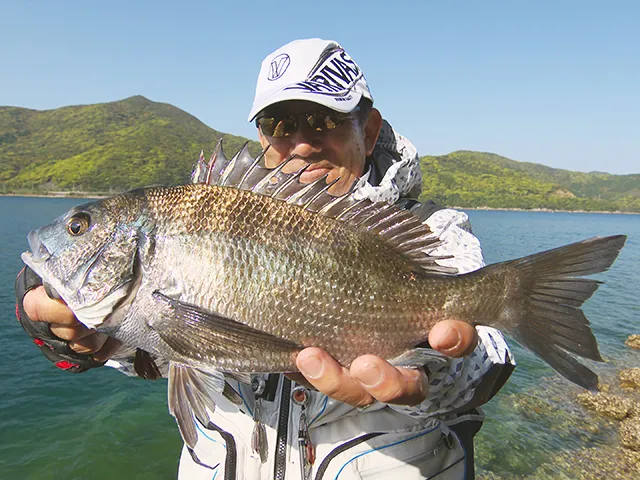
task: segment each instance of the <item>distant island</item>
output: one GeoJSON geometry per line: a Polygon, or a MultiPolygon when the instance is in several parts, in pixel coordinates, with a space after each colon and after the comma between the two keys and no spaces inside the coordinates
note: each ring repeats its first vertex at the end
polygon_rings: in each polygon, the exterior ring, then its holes
{"type": "MultiPolygon", "coordinates": [[[[191,115],[169,104],[154,102],[139,95],[119,101],[92,105],[63,107],[54,110],[40,111],[16,107],[0,107],[0,194],[26,194],[49,195],[73,194],[100,195],[111,194],[146,185],[176,185],[187,182],[192,167],[200,151],[211,152],[220,139],[224,138],[226,153],[236,152],[247,139],[213,130],[191,115]]],[[[597,172],[585,173],[551,168],[540,164],[514,161],[492,153],[457,151],[447,155],[422,157],[423,189],[421,199],[429,199],[443,205],[465,208],[522,209],[640,213],[640,174],[618,175],[597,172]]],[[[249,141],[251,154],[260,152],[259,143],[249,141]]]]}

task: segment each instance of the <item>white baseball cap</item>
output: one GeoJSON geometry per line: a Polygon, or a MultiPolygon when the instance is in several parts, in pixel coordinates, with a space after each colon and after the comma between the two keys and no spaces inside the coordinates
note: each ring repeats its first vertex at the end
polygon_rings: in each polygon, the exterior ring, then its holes
{"type": "Polygon", "coordinates": [[[255,97],[248,120],[252,121],[260,111],[270,105],[287,100],[304,100],[320,104],[339,112],[348,113],[356,107],[363,96],[373,101],[366,79],[358,66],[337,42],[313,38],[293,41],[270,54],[263,60],[257,82],[255,97]]]}

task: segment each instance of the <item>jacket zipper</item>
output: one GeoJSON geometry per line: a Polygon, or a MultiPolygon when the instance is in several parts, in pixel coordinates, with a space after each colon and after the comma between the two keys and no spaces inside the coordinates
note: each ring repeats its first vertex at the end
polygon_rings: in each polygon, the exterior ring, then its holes
{"type": "Polygon", "coordinates": [[[284,480],[286,473],[286,457],[287,451],[288,429],[290,405],[291,385],[291,380],[282,375],[283,382],[278,420],[277,438],[275,454],[274,469],[274,480],[284,480]]]}

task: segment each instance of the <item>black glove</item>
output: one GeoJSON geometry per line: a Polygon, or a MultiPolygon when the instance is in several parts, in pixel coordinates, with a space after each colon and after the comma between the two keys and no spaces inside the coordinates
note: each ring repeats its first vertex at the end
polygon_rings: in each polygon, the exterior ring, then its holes
{"type": "Polygon", "coordinates": [[[61,339],[52,334],[49,323],[43,322],[33,322],[24,311],[23,300],[26,293],[42,284],[42,279],[29,268],[25,267],[19,273],[15,281],[16,301],[16,316],[21,325],[44,355],[60,369],[76,373],[81,373],[89,369],[104,365],[104,362],[96,362],[91,355],[77,353],[70,348],[68,342],[61,339]]]}

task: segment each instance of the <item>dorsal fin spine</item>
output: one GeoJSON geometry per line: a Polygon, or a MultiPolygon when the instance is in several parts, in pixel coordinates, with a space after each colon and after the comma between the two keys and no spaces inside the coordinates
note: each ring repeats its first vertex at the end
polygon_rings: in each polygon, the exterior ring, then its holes
{"type": "Polygon", "coordinates": [[[291,156],[286,160],[276,167],[252,188],[251,191],[259,191],[263,189],[265,185],[270,183],[271,179],[278,175],[282,170],[295,156],[291,156]]]}
{"type": "Polygon", "coordinates": [[[217,184],[220,186],[236,186],[234,185],[229,185],[227,182],[233,172],[236,165],[240,157],[245,150],[248,149],[248,140],[243,146],[231,159],[225,167],[220,179],[220,180],[217,184]]]}
{"type": "Polygon", "coordinates": [[[238,183],[238,185],[240,188],[255,169],[256,169],[264,156],[264,155],[269,147],[269,146],[261,152],[252,163],[251,165],[243,175],[238,183]]]}
{"type": "MultiPolygon", "coordinates": [[[[329,195],[328,190],[340,180],[340,177],[338,177],[329,183],[327,183],[325,187],[317,193],[308,201],[304,204],[304,208],[308,208],[317,200],[322,196],[325,195],[329,195]]],[[[325,178],[328,177],[328,174],[323,177],[321,178],[325,178]]]]}
{"type": "Polygon", "coordinates": [[[380,222],[376,225],[371,228],[371,231],[378,234],[383,235],[398,222],[404,220],[401,218],[399,219],[398,217],[404,217],[409,212],[404,212],[400,210],[393,212],[384,218],[384,220],[380,222]]]}
{"type": "Polygon", "coordinates": [[[335,217],[336,219],[341,220],[345,218],[356,209],[361,206],[365,203],[371,201],[367,199],[361,199],[352,205],[346,208],[345,210],[335,217]]]}
{"type": "Polygon", "coordinates": [[[298,202],[302,200],[305,196],[305,195],[314,190],[314,188],[322,182],[326,183],[326,179],[328,176],[328,174],[324,174],[323,176],[308,184],[303,188],[286,199],[288,203],[293,203],[298,204],[302,206],[304,204],[298,202]]]}
{"type": "Polygon", "coordinates": [[[346,198],[349,196],[349,192],[346,193],[336,198],[328,203],[318,212],[323,215],[331,216],[329,213],[333,207],[340,203],[341,202],[346,198]]]}
{"type": "Polygon", "coordinates": [[[286,189],[296,182],[301,175],[306,171],[309,166],[308,163],[300,168],[297,172],[285,181],[275,190],[273,194],[274,198],[278,198],[286,200],[288,199],[288,197],[282,198],[281,195],[286,189]]]}

